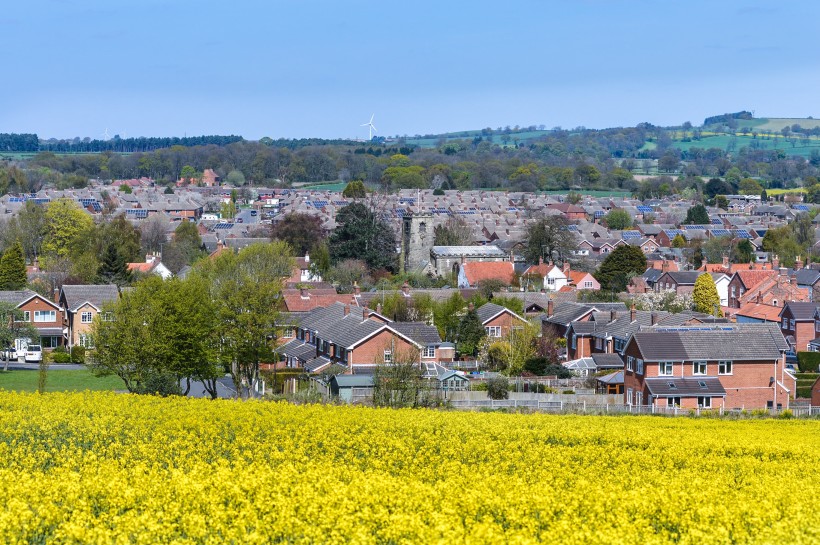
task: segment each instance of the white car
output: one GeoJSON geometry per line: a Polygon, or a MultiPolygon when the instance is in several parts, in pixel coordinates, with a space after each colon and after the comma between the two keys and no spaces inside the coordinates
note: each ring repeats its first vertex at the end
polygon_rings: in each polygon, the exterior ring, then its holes
{"type": "Polygon", "coordinates": [[[29,344],[27,347],[24,358],[26,363],[38,363],[42,362],[43,358],[42,350],[40,345],[29,344]]]}

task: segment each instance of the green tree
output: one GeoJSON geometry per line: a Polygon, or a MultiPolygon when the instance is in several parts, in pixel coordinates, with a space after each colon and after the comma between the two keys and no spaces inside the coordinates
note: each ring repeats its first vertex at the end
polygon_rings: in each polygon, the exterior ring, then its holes
{"type": "Polygon", "coordinates": [[[601,285],[602,291],[625,291],[627,285],[632,276],[643,274],[647,267],[646,256],[639,247],[626,244],[619,246],[606,257],[594,275],[601,285]]]}
{"type": "Polygon", "coordinates": [[[768,202],[768,195],[766,189],[763,189],[760,195],[761,197],[761,202],[764,203],[768,202]]]}
{"type": "MultiPolygon", "coordinates": [[[[2,301],[0,301],[0,350],[13,345],[15,339],[20,338],[28,338],[35,339],[39,337],[38,331],[34,328],[30,322],[24,321],[22,311],[16,308],[14,304],[2,301]]],[[[8,371],[8,359],[4,359],[4,371],[8,371]]]]}
{"type": "Polygon", "coordinates": [[[57,257],[68,257],[72,247],[81,237],[86,236],[95,227],[92,218],[73,200],[62,198],[51,202],[47,206],[45,214],[44,237],[42,245],[42,253],[50,259],[57,257]]]}
{"type": "Polygon", "coordinates": [[[686,219],[684,220],[684,224],[693,225],[702,225],[709,224],[710,220],[706,208],[701,204],[697,204],[697,205],[690,207],[687,212],[686,219]]]}
{"type": "Polygon", "coordinates": [[[457,337],[457,347],[460,354],[475,357],[478,353],[482,341],[487,334],[474,308],[470,308],[459,323],[457,337]]]}
{"type": "Polygon", "coordinates": [[[373,402],[375,406],[397,408],[414,408],[426,405],[429,400],[429,388],[427,383],[424,379],[418,350],[412,350],[394,353],[392,363],[376,365],[373,375],[374,388],[373,393],[373,402]]]}
{"type": "Polygon", "coordinates": [[[353,199],[366,198],[367,194],[365,186],[361,180],[351,180],[344,189],[342,193],[343,197],[353,199]]]}
{"type": "Polygon", "coordinates": [[[693,290],[693,302],[695,311],[722,317],[723,315],[720,305],[720,299],[712,276],[708,273],[703,273],[696,279],[693,290]]]}
{"type": "Polygon", "coordinates": [[[672,241],[672,247],[675,248],[682,248],[686,247],[687,242],[686,241],[685,237],[684,237],[679,233],[680,234],[676,234],[672,241]]]}
{"type": "Polygon", "coordinates": [[[590,187],[597,183],[600,179],[601,175],[597,168],[592,165],[583,164],[576,167],[574,171],[574,175],[575,181],[583,187],[590,187]]]}
{"type": "Polygon", "coordinates": [[[705,241],[702,245],[703,256],[707,261],[709,263],[718,263],[722,262],[723,257],[728,255],[730,253],[732,245],[732,238],[729,236],[722,236],[720,237],[713,237],[705,241]]]}
{"type": "Polygon", "coordinates": [[[440,302],[435,302],[432,309],[434,326],[436,326],[442,339],[446,342],[456,342],[458,334],[462,313],[466,305],[465,300],[457,290],[451,296],[440,302]]]}
{"type": "Polygon", "coordinates": [[[474,236],[472,230],[463,218],[456,216],[450,216],[445,223],[434,226],[434,245],[441,246],[458,246],[469,245],[474,242],[474,236]]]}
{"type": "Polygon", "coordinates": [[[172,272],[177,273],[184,267],[192,264],[200,258],[207,254],[204,250],[202,241],[195,223],[188,221],[183,221],[175,228],[173,239],[169,244],[165,246],[162,256],[162,261],[172,272]]]}
{"type": "Polygon", "coordinates": [[[633,221],[632,218],[626,210],[614,208],[604,217],[604,221],[609,229],[618,230],[623,230],[632,226],[633,221]]]}
{"type": "Polygon", "coordinates": [[[733,263],[751,263],[754,259],[754,248],[750,241],[746,239],[744,239],[739,242],[735,248],[733,263]]]}
{"type": "Polygon", "coordinates": [[[321,218],[315,215],[295,212],[290,212],[274,225],[271,231],[271,237],[288,243],[297,255],[303,256],[313,247],[323,241],[326,237],[321,218]]]}
{"type": "Polygon", "coordinates": [[[715,206],[724,210],[728,210],[728,204],[729,206],[728,199],[723,195],[716,195],[714,200],[715,204],[715,206]]]}
{"type": "Polygon", "coordinates": [[[209,289],[210,300],[215,303],[220,337],[219,358],[229,369],[240,396],[247,397],[260,379],[259,370],[261,362],[272,362],[275,357],[273,349],[276,333],[276,324],[283,280],[291,274],[293,263],[290,247],[286,243],[278,242],[253,244],[236,253],[225,252],[213,259],[199,261],[192,272],[191,276],[201,276],[209,289]]]}
{"type": "Polygon", "coordinates": [[[131,274],[127,267],[127,263],[124,257],[118,250],[116,244],[112,242],[106,246],[100,265],[97,272],[98,280],[101,283],[113,283],[122,286],[130,282],[131,278],[131,274]]]}
{"type": "Polygon", "coordinates": [[[245,185],[246,181],[244,174],[239,170],[233,169],[235,170],[230,171],[226,177],[226,182],[236,187],[239,187],[245,185]]]}
{"type": "Polygon", "coordinates": [[[548,216],[530,224],[527,229],[527,244],[524,255],[529,263],[538,263],[540,257],[545,261],[555,260],[563,263],[577,246],[577,240],[575,234],[569,230],[569,223],[564,216],[548,216]]]}
{"type": "Polygon", "coordinates": [[[760,195],[764,189],[758,181],[751,178],[742,178],[739,183],[739,190],[740,194],[749,195],[760,195]]]}
{"type": "Polygon", "coordinates": [[[22,290],[28,282],[24,255],[22,246],[19,241],[9,247],[0,259],[0,290],[22,290]]]}
{"type": "Polygon", "coordinates": [[[334,264],[347,259],[361,259],[373,269],[382,268],[394,271],[397,263],[396,244],[394,231],[387,223],[365,205],[360,203],[352,203],[340,209],[336,216],[337,227],[330,237],[328,243],[331,259],[334,264]]]}

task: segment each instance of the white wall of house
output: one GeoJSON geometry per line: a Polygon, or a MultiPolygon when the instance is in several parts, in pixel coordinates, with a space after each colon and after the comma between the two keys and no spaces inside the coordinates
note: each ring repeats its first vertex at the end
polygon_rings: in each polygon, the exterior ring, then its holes
{"type": "Polygon", "coordinates": [[[719,297],[721,306],[728,306],[728,296],[730,277],[726,275],[724,275],[716,280],[715,283],[719,297]]]}
{"type": "Polygon", "coordinates": [[[544,288],[549,291],[557,291],[567,285],[568,281],[566,276],[561,269],[557,267],[553,267],[546,275],[544,278],[544,288]]]}

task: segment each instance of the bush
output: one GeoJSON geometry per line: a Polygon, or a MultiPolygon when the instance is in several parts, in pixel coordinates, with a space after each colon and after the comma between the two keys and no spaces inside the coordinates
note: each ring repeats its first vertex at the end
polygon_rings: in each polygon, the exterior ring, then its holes
{"type": "Polygon", "coordinates": [[[63,364],[71,362],[71,356],[65,350],[58,352],[56,349],[52,354],[52,360],[54,363],[63,364]]]}
{"type": "Polygon", "coordinates": [[[509,380],[505,377],[494,377],[487,380],[487,394],[490,399],[497,400],[508,399],[509,395],[509,380]]]}
{"type": "Polygon", "coordinates": [[[178,379],[171,374],[158,372],[150,375],[142,382],[136,393],[145,394],[158,395],[164,397],[172,395],[182,395],[182,393],[178,379]]]}
{"type": "Polygon", "coordinates": [[[573,395],[575,394],[575,391],[573,390],[564,390],[563,389],[562,394],[573,395]]]}
{"type": "Polygon", "coordinates": [[[85,348],[81,346],[72,346],[70,353],[71,360],[73,363],[84,364],[85,362],[85,348]]]}
{"type": "Polygon", "coordinates": [[[804,373],[812,372],[816,372],[820,366],[820,352],[798,352],[797,354],[799,370],[804,373]]]}

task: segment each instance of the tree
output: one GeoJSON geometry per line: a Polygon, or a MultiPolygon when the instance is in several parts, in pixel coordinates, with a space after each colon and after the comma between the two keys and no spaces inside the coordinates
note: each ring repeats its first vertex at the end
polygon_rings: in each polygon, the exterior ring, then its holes
{"type": "Polygon", "coordinates": [[[436,326],[443,341],[448,342],[456,342],[462,313],[466,304],[465,300],[457,290],[450,297],[443,301],[434,303],[432,308],[433,320],[434,325],[436,326]]]}
{"type": "Polygon", "coordinates": [[[704,194],[708,196],[709,199],[714,199],[716,195],[720,194],[723,195],[735,193],[733,187],[728,183],[718,178],[712,178],[704,185],[704,194]]]}
{"type": "Polygon", "coordinates": [[[373,404],[382,407],[400,408],[426,406],[429,402],[429,387],[424,379],[418,350],[396,351],[392,355],[393,361],[389,364],[377,362],[373,374],[373,404]]]}
{"type": "Polygon", "coordinates": [[[445,223],[438,225],[434,227],[434,245],[441,246],[460,246],[469,245],[473,242],[475,237],[471,229],[463,218],[456,216],[450,216],[445,223]]]}
{"type": "Polygon", "coordinates": [[[131,281],[131,275],[124,257],[118,250],[116,244],[112,242],[107,245],[97,272],[99,282],[104,283],[113,283],[122,286],[131,281]]]}
{"type": "Polygon", "coordinates": [[[646,256],[639,247],[630,245],[621,245],[611,252],[604,260],[594,276],[600,282],[602,291],[624,291],[631,277],[642,273],[646,270],[647,264],[646,256]]]}
{"type": "Polygon", "coordinates": [[[62,198],[51,202],[47,205],[45,216],[44,238],[42,245],[42,253],[50,259],[68,256],[71,248],[76,241],[93,229],[94,223],[90,216],[73,200],[62,198]]]}
{"type": "Polygon", "coordinates": [[[675,248],[682,248],[686,247],[686,239],[679,233],[680,234],[676,234],[672,241],[672,247],[675,248]]]}
{"type": "Polygon", "coordinates": [[[162,255],[162,261],[172,272],[176,273],[180,271],[184,266],[193,264],[196,260],[205,255],[203,248],[203,244],[196,225],[192,222],[188,221],[183,221],[175,228],[173,239],[165,248],[162,255]]]}
{"type": "Polygon", "coordinates": [[[574,171],[574,177],[577,183],[578,183],[583,187],[589,187],[600,181],[601,175],[598,169],[592,165],[583,164],[576,167],[574,171]]]}
{"type": "Polygon", "coordinates": [[[153,252],[161,252],[163,245],[167,243],[167,235],[169,222],[165,219],[158,215],[150,217],[142,222],[140,226],[141,239],[141,249],[142,253],[147,254],[153,252]]]}
{"type": "Polygon", "coordinates": [[[461,320],[459,324],[457,336],[457,347],[460,354],[475,357],[478,353],[482,341],[487,334],[474,308],[470,308],[461,320]]]}
{"type": "Polygon", "coordinates": [[[290,247],[286,243],[278,242],[253,244],[236,253],[225,251],[212,260],[201,260],[194,267],[191,276],[201,276],[208,287],[210,300],[215,304],[220,336],[218,351],[219,361],[228,366],[239,396],[247,397],[258,383],[260,363],[274,360],[273,344],[276,334],[276,324],[283,280],[291,274],[293,263],[290,247]]]}
{"type": "Polygon", "coordinates": [[[321,218],[315,215],[295,212],[290,212],[274,225],[271,231],[271,237],[288,243],[295,253],[297,255],[303,256],[307,253],[317,244],[322,242],[326,237],[321,218]]]}
{"type": "Polygon", "coordinates": [[[527,229],[527,246],[525,250],[525,257],[529,263],[538,263],[540,257],[545,261],[555,260],[561,262],[565,261],[571,253],[578,246],[575,234],[569,230],[569,223],[564,216],[548,216],[529,225],[527,229]]]}
{"type": "Polygon", "coordinates": [[[7,249],[0,259],[0,290],[20,290],[24,288],[28,282],[22,245],[18,242],[7,249]]]}
{"type": "Polygon", "coordinates": [[[760,195],[761,197],[761,202],[764,203],[768,202],[768,195],[766,189],[763,189],[760,195]]]}
{"type": "Polygon", "coordinates": [[[760,195],[764,189],[758,181],[751,178],[742,178],[739,183],[739,190],[740,194],[747,195],[760,195]]]}
{"type": "Polygon", "coordinates": [[[373,211],[363,204],[359,203],[352,203],[340,209],[336,216],[337,227],[330,237],[328,244],[330,250],[331,262],[337,263],[346,259],[359,259],[365,262],[371,269],[384,268],[392,271],[396,269],[397,260],[395,234],[392,228],[373,211]]]}
{"type": "Polygon", "coordinates": [[[509,395],[509,381],[506,377],[500,376],[502,377],[492,377],[487,380],[487,395],[490,399],[499,400],[508,399],[509,395]]]}
{"type": "Polygon", "coordinates": [[[744,239],[739,242],[735,248],[733,263],[751,263],[754,259],[754,247],[748,239],[744,239]]]}
{"type": "Polygon", "coordinates": [[[732,238],[729,236],[722,236],[720,237],[713,237],[705,241],[702,245],[703,256],[707,261],[709,263],[718,263],[722,262],[723,257],[728,255],[730,253],[732,245],[732,238]]]}
{"type": "Polygon", "coordinates": [[[686,219],[684,220],[684,224],[693,225],[708,225],[710,221],[706,208],[701,204],[697,204],[697,205],[690,207],[687,212],[686,219]]]}
{"type": "Polygon", "coordinates": [[[489,365],[491,369],[500,371],[509,376],[519,376],[525,369],[525,362],[537,356],[539,328],[531,324],[527,324],[523,327],[511,330],[506,339],[496,340],[484,337],[480,359],[489,365]]]}
{"type": "Polygon", "coordinates": [[[343,197],[353,199],[365,198],[367,195],[365,186],[361,180],[351,180],[344,189],[342,193],[343,197]]]}
{"type": "Polygon", "coordinates": [[[712,314],[718,317],[722,317],[723,315],[720,305],[720,299],[712,276],[708,273],[702,273],[696,280],[694,285],[692,297],[695,311],[707,314],[712,314]]]}
{"type": "Polygon", "coordinates": [[[632,226],[632,218],[626,210],[616,208],[611,210],[604,218],[607,228],[615,230],[623,230],[632,226]]]}
{"type": "Polygon", "coordinates": [[[728,204],[729,206],[728,199],[723,195],[716,195],[714,200],[715,204],[715,206],[724,210],[728,210],[728,204]]]}
{"type": "Polygon", "coordinates": [[[372,279],[369,274],[367,264],[361,260],[351,259],[346,259],[329,268],[326,275],[326,280],[333,282],[337,285],[337,289],[343,293],[347,293],[351,292],[355,282],[360,286],[366,286],[372,284],[372,279]]]}
{"type": "MultiPolygon", "coordinates": [[[[16,308],[15,304],[0,301],[0,350],[14,345],[14,339],[23,338],[28,338],[35,339],[39,337],[38,331],[34,328],[30,322],[24,321],[23,312],[16,308]]],[[[4,371],[8,371],[8,359],[4,359],[4,371]]]]}
{"type": "Polygon", "coordinates": [[[240,171],[235,169],[230,171],[226,177],[226,182],[236,187],[239,187],[245,185],[246,181],[244,174],[240,171]]]}

